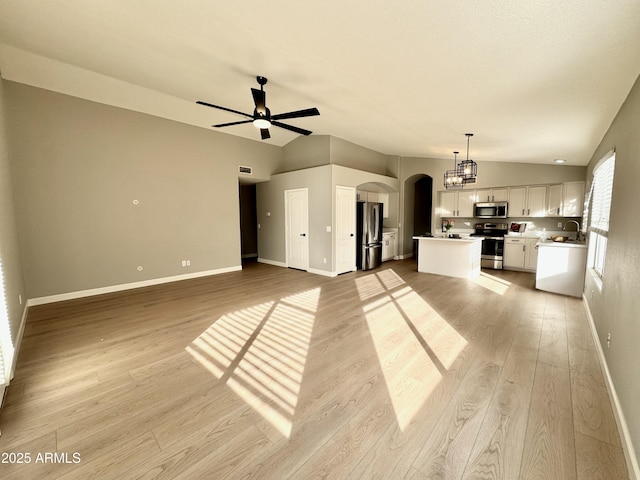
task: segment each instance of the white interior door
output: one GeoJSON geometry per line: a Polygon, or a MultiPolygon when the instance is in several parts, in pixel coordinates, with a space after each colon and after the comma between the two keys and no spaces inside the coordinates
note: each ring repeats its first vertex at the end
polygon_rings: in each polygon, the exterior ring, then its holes
{"type": "Polygon", "coordinates": [[[336,212],[335,216],[336,220],[336,272],[339,274],[356,270],[356,189],[351,187],[336,186],[336,212]]]}
{"type": "Polygon", "coordinates": [[[308,270],[309,262],[308,211],[308,189],[285,190],[285,234],[286,248],[287,266],[296,269],[308,270]]]}

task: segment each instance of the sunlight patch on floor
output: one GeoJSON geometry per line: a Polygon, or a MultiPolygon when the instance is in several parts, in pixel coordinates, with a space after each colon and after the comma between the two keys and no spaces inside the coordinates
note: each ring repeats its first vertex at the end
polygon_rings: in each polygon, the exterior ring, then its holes
{"type": "Polygon", "coordinates": [[[479,277],[474,278],[472,281],[478,285],[500,295],[504,295],[510,287],[511,282],[489,274],[481,272],[479,277]]]}
{"type": "MultiPolygon", "coordinates": [[[[391,270],[387,270],[360,278],[362,285],[381,285],[380,295],[363,306],[363,309],[399,426],[402,431],[406,429],[457,357],[467,344],[466,340],[460,335],[419,295],[391,270]]],[[[366,292],[370,293],[374,290],[367,287],[366,292]]]]}
{"type": "Polygon", "coordinates": [[[197,361],[218,378],[223,379],[230,388],[258,412],[283,435],[288,438],[291,432],[292,421],[297,403],[320,294],[320,287],[274,301],[257,305],[222,316],[190,344],[186,349],[197,361]]]}

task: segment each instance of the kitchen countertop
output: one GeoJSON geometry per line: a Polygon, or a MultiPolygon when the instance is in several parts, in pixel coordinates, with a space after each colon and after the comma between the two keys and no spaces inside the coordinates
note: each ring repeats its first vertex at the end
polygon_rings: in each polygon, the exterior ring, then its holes
{"type": "Polygon", "coordinates": [[[553,247],[558,247],[581,248],[586,248],[587,246],[585,241],[578,242],[574,240],[567,241],[563,242],[555,242],[549,239],[542,239],[538,242],[538,246],[553,247]]]}

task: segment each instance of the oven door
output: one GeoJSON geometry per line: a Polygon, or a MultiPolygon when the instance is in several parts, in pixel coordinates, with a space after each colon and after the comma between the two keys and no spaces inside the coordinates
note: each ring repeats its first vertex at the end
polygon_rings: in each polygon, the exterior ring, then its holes
{"type": "Polygon", "coordinates": [[[482,244],[481,267],[495,269],[503,269],[503,263],[504,237],[486,237],[485,238],[482,244]]]}

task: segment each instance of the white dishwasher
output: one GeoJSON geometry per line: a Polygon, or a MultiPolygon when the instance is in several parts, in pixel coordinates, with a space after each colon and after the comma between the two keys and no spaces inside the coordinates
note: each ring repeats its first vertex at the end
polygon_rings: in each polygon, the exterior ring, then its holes
{"type": "Polygon", "coordinates": [[[581,297],[583,292],[586,267],[587,249],[585,243],[565,242],[541,241],[537,243],[538,255],[536,277],[536,289],[556,293],[578,297],[581,297]]]}

